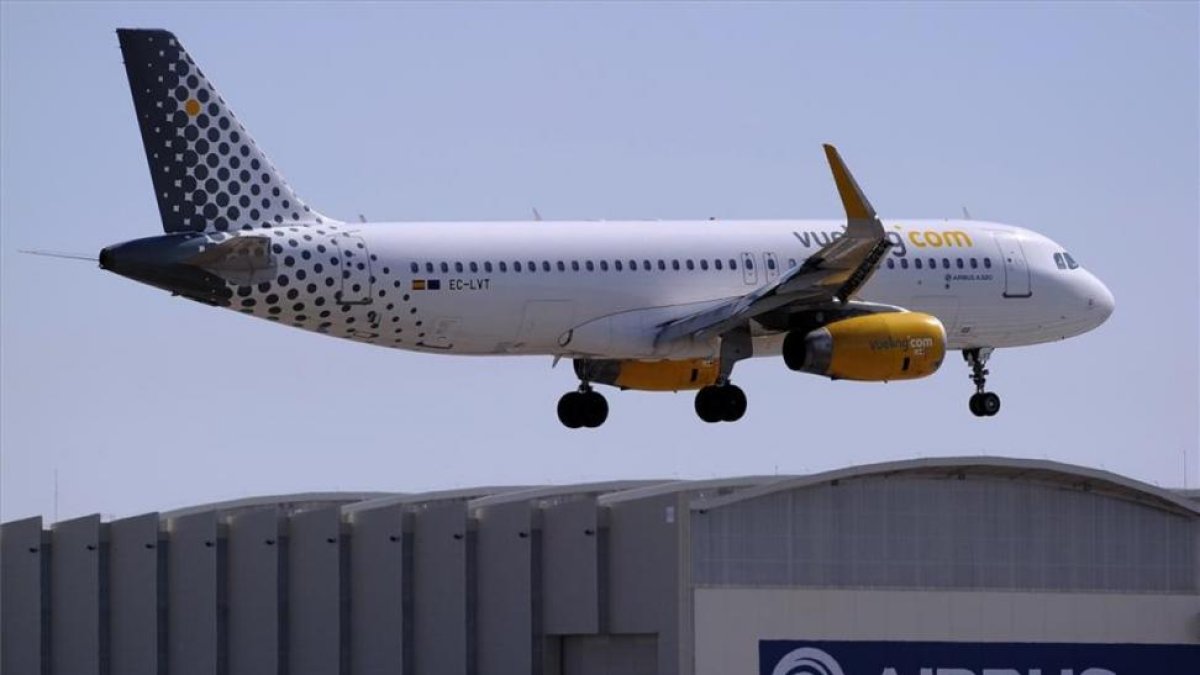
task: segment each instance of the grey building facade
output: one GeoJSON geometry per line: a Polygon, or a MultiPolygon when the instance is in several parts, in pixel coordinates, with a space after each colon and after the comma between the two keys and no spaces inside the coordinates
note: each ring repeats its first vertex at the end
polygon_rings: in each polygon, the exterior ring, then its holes
{"type": "Polygon", "coordinates": [[[247,673],[396,674],[764,673],[919,673],[926,663],[977,675],[1000,658],[1003,673],[1153,673],[1200,672],[1200,503],[1192,493],[1172,492],[1104,472],[1049,462],[976,457],[917,460],[857,467],[807,476],[755,476],[703,481],[624,481],[562,486],[503,486],[420,494],[336,493],[254,498],[105,522],[95,515],[45,526],[39,517],[4,523],[0,529],[0,670],[7,674],[229,675],[247,673]]]}

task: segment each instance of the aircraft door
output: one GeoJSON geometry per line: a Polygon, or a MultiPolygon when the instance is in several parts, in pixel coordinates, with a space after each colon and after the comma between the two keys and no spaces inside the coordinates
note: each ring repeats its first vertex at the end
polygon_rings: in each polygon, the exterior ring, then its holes
{"type": "Polygon", "coordinates": [[[741,255],[741,262],[743,271],[744,283],[748,285],[756,285],[758,281],[758,275],[753,254],[744,251],[741,255]]]}
{"type": "Polygon", "coordinates": [[[1031,277],[1028,265],[1020,240],[1014,235],[1006,233],[997,233],[995,237],[1004,267],[1005,277],[1005,287],[1003,296],[1010,298],[1026,298],[1031,296],[1031,277]]]}
{"type": "Polygon", "coordinates": [[[764,252],[763,256],[765,264],[765,270],[766,280],[769,282],[773,281],[779,277],[779,268],[776,254],[772,252],[764,252]]]}
{"type": "Polygon", "coordinates": [[[370,255],[362,238],[354,235],[340,234],[329,239],[339,251],[338,259],[340,270],[340,285],[336,294],[337,303],[345,304],[370,304],[372,300],[372,275],[370,255]]]}

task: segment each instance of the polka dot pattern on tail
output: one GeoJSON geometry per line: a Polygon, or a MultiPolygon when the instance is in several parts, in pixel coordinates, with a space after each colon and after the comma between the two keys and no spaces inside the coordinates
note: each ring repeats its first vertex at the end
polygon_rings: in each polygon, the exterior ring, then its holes
{"type": "Polygon", "coordinates": [[[301,201],[250,136],[173,34],[162,30],[121,29],[118,35],[165,232],[245,230],[291,224],[318,225],[328,221],[301,201]]]}

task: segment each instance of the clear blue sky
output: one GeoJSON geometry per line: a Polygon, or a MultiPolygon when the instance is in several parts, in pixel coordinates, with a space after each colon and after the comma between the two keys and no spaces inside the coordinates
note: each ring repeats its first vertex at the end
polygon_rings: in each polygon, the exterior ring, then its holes
{"type": "Polygon", "coordinates": [[[1197,3],[1154,4],[437,4],[3,4],[0,8],[0,370],[0,519],[53,513],[57,469],[60,518],[98,511],[119,516],[244,495],[314,490],[423,490],[467,485],[800,472],[913,456],[978,453],[1046,458],[1100,467],[1166,486],[1200,485],[1198,440],[1200,101],[1197,3]],[[184,301],[80,263],[20,255],[21,247],[84,251],[161,231],[114,31],[118,26],[163,27],[174,31],[305,200],[330,215],[379,219],[524,219],[536,205],[547,218],[772,218],[841,216],[819,143],[836,142],[880,213],[893,217],[956,217],[964,204],[978,217],[1034,227],[1061,242],[1114,290],[1118,310],[1102,329],[1067,342],[996,353],[991,384],[1005,399],[1000,417],[979,421],[967,411],[968,372],[956,354],[929,380],[881,385],[829,381],[789,372],[775,359],[739,364],[735,379],[747,390],[751,409],[741,424],[708,426],[695,419],[690,394],[610,393],[611,421],[597,432],[568,432],[554,418],[556,398],[574,384],[569,368],[540,358],[449,358],[386,350],[323,337],[184,301]]]}

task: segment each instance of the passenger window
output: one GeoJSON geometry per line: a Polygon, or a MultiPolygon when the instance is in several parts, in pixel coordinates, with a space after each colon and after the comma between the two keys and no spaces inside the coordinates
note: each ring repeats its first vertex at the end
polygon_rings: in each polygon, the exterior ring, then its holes
{"type": "Polygon", "coordinates": [[[937,260],[931,257],[928,261],[928,268],[932,270],[936,270],[938,266],[937,264],[937,260]]]}
{"type": "Polygon", "coordinates": [[[700,266],[701,270],[706,271],[709,269],[709,264],[707,260],[708,259],[701,259],[700,262],[700,266]]]}
{"type": "Polygon", "coordinates": [[[580,270],[580,266],[578,261],[576,260],[572,260],[571,263],[571,267],[572,271],[578,272],[580,270]]]}
{"type": "Polygon", "coordinates": [[[420,267],[418,263],[414,262],[412,262],[410,266],[411,272],[415,274],[415,273],[419,273],[420,267]]]}
{"type": "Polygon", "coordinates": [[[512,267],[514,272],[521,272],[522,270],[522,266],[520,261],[514,261],[512,267]]]}
{"type": "Polygon", "coordinates": [[[623,265],[620,259],[618,259],[614,261],[614,270],[620,272],[618,271],[623,271],[623,265]]]}
{"type": "Polygon", "coordinates": [[[957,258],[956,261],[956,267],[960,270],[964,268],[964,262],[962,258],[957,258]]]}
{"type": "Polygon", "coordinates": [[[473,261],[469,263],[469,268],[472,273],[477,273],[478,271],[478,266],[476,262],[473,261]]]}
{"type": "Polygon", "coordinates": [[[754,265],[753,258],[747,257],[745,260],[745,265],[746,269],[750,270],[754,270],[754,265]]]}
{"type": "Polygon", "coordinates": [[[887,259],[886,264],[889,269],[894,269],[895,267],[895,260],[891,258],[887,259]]]}
{"type": "Polygon", "coordinates": [[[978,260],[973,257],[969,259],[970,268],[974,269],[978,269],[978,260]]]}
{"type": "Polygon", "coordinates": [[[1063,255],[1070,270],[1078,269],[1080,266],[1073,258],[1069,253],[1064,252],[1063,255]]]}
{"type": "Polygon", "coordinates": [[[686,266],[687,270],[692,271],[695,269],[694,261],[691,259],[687,259],[686,262],[686,266]]]}
{"type": "Polygon", "coordinates": [[[464,270],[463,263],[461,262],[455,262],[454,264],[454,268],[457,273],[462,273],[464,270]]]}
{"type": "Polygon", "coordinates": [[[672,262],[672,269],[676,271],[680,271],[680,261],[677,259],[673,259],[672,262]]]}
{"type": "Polygon", "coordinates": [[[599,264],[601,272],[602,271],[608,271],[608,261],[606,260],[601,260],[599,264]]]}
{"type": "Polygon", "coordinates": [[[949,259],[947,258],[943,258],[942,261],[942,265],[943,269],[950,269],[951,265],[949,259]]]}
{"type": "Polygon", "coordinates": [[[449,266],[447,262],[441,262],[440,264],[440,268],[442,273],[449,273],[449,266]]]}
{"type": "Polygon", "coordinates": [[[560,272],[564,272],[566,271],[566,267],[564,261],[559,260],[561,261],[557,261],[556,266],[558,271],[560,272]]]}
{"type": "Polygon", "coordinates": [[[723,265],[722,260],[718,258],[714,260],[714,266],[715,270],[720,271],[723,269],[723,265]]]}
{"type": "Polygon", "coordinates": [[[767,268],[772,271],[776,270],[776,260],[772,255],[767,258],[767,268]]]}
{"type": "Polygon", "coordinates": [[[426,262],[425,265],[426,272],[431,274],[434,273],[434,266],[432,262],[426,262]]]}
{"type": "Polygon", "coordinates": [[[637,271],[638,268],[637,261],[631,258],[628,262],[628,267],[629,271],[637,271]]]}
{"type": "Polygon", "coordinates": [[[502,261],[501,260],[498,264],[499,270],[502,274],[507,272],[507,266],[506,262],[502,261]]]}
{"type": "Polygon", "coordinates": [[[733,258],[729,259],[729,267],[731,271],[735,271],[739,268],[738,267],[736,259],[733,258]]]}
{"type": "Polygon", "coordinates": [[[587,271],[590,272],[594,271],[595,269],[593,261],[589,260],[588,260],[586,261],[585,262],[585,266],[587,271]]]}
{"type": "Polygon", "coordinates": [[[551,265],[549,261],[542,261],[542,268],[544,272],[550,272],[551,270],[551,265]]]}
{"type": "Polygon", "coordinates": [[[484,261],[484,269],[486,273],[492,273],[493,271],[493,266],[492,262],[488,261],[484,261]]]}
{"type": "Polygon", "coordinates": [[[908,269],[909,267],[908,261],[905,257],[900,259],[900,264],[902,269],[908,269]]]}
{"type": "Polygon", "coordinates": [[[651,271],[652,268],[650,260],[646,259],[643,259],[643,270],[646,271],[651,271]]]}
{"type": "Polygon", "coordinates": [[[537,269],[536,262],[531,260],[528,263],[527,270],[532,273],[532,272],[536,272],[537,269]]]}
{"type": "Polygon", "coordinates": [[[916,269],[922,269],[922,259],[918,258],[914,258],[914,265],[916,269]]]}
{"type": "Polygon", "coordinates": [[[990,258],[985,258],[984,257],[983,262],[985,268],[989,269],[993,266],[992,265],[990,258]]]}

